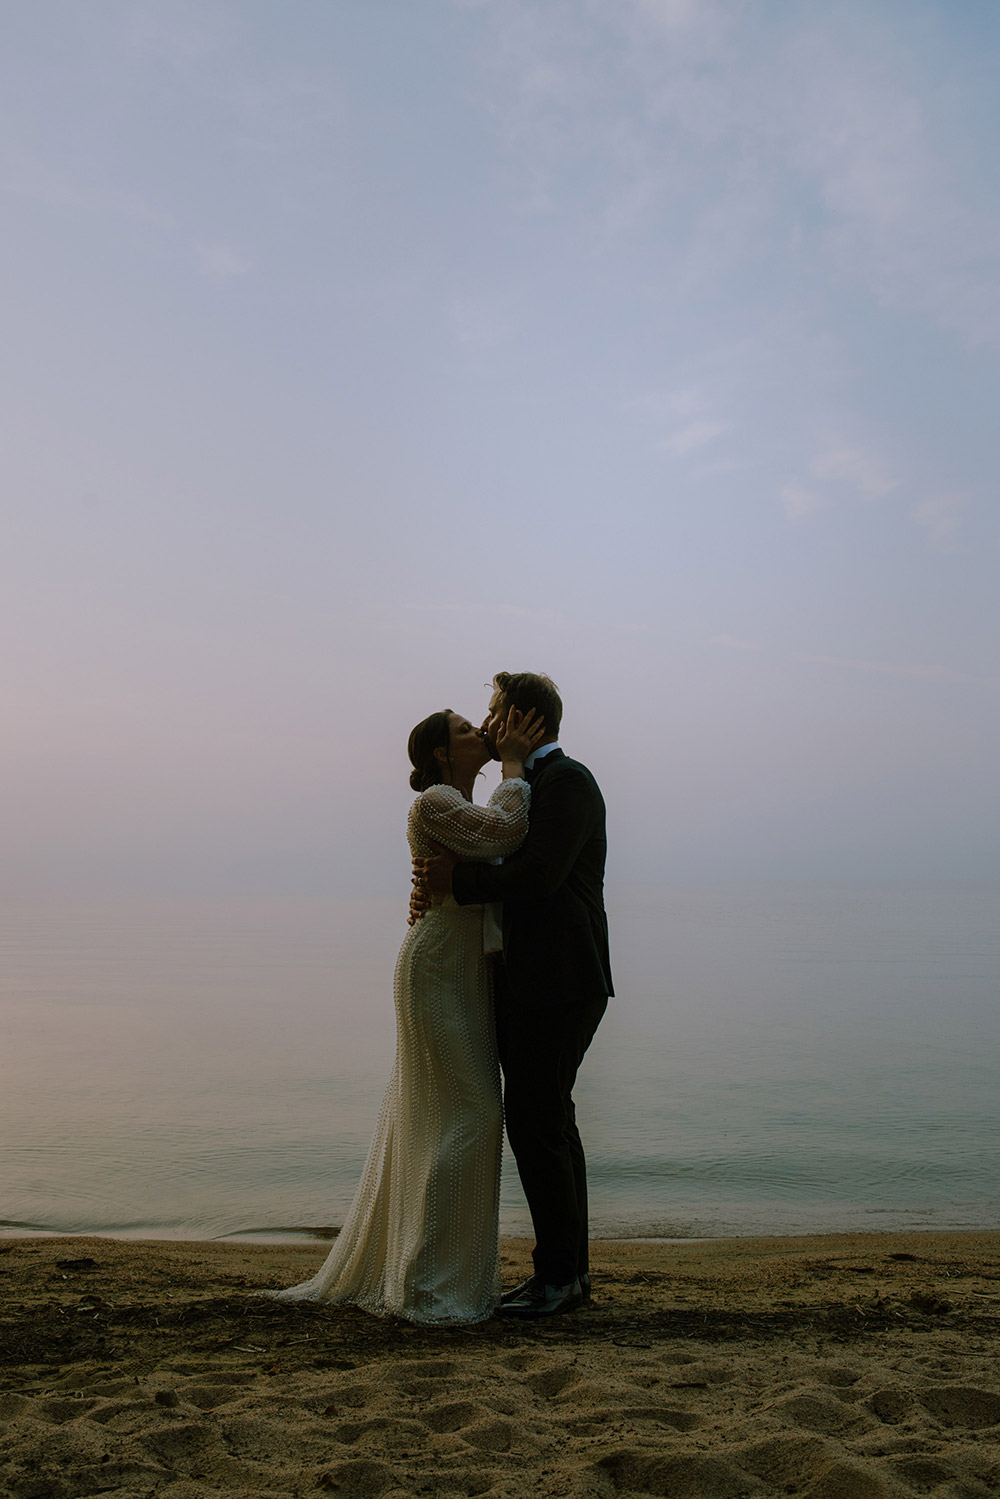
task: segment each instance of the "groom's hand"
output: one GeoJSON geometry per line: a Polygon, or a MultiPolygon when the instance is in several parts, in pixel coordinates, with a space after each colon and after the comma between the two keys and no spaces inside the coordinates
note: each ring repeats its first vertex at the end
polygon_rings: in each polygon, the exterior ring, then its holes
{"type": "Polygon", "coordinates": [[[451,893],[451,873],[458,859],[441,844],[428,840],[435,853],[431,858],[415,857],[413,861],[412,889],[409,905],[408,924],[412,926],[423,917],[434,901],[451,893]]]}
{"type": "Polygon", "coordinates": [[[430,897],[424,889],[423,859],[414,859],[414,886],[409,894],[409,915],[406,919],[406,925],[415,927],[421,916],[425,916],[430,909],[430,897]]]}
{"type": "Polygon", "coordinates": [[[421,919],[430,907],[430,899],[422,884],[422,873],[417,870],[415,863],[409,904],[408,925],[412,926],[421,919]]]}
{"type": "Polygon", "coordinates": [[[453,853],[443,848],[432,857],[414,859],[414,873],[417,885],[431,901],[443,898],[451,893],[451,877],[457,858],[453,853]]]}

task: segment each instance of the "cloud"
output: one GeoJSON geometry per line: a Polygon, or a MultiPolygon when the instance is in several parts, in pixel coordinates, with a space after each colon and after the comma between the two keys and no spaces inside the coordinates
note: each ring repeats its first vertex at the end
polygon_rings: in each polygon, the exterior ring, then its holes
{"type": "MultiPolygon", "coordinates": [[[[775,657],[769,652],[772,659],[795,665],[807,665],[914,681],[937,682],[952,685],[970,685],[994,688],[1000,687],[1000,679],[980,676],[933,663],[907,663],[855,657],[844,657],[835,654],[800,652],[775,657]]],[[[744,653],[761,653],[763,648],[758,640],[723,634],[709,637],[708,643],[744,653]]]]}
{"type": "Polygon", "coordinates": [[[916,524],[925,530],[930,545],[938,550],[952,550],[954,536],[959,527],[967,501],[964,496],[948,495],[929,498],[921,503],[913,512],[913,518],[916,524]]]}
{"type": "Polygon", "coordinates": [[[719,645],[731,649],[748,652],[758,652],[762,649],[760,642],[726,634],[710,637],[709,644],[719,645]]]}
{"type": "Polygon", "coordinates": [[[646,14],[653,23],[668,30],[674,30],[689,27],[698,23],[703,16],[705,5],[699,6],[698,0],[638,0],[639,9],[646,14]]]}
{"type": "Polygon", "coordinates": [[[225,244],[201,245],[198,250],[198,264],[200,272],[204,275],[225,278],[246,274],[249,268],[232,249],[225,244]]]}
{"type": "Polygon", "coordinates": [[[501,301],[484,296],[467,296],[456,298],[451,307],[451,322],[454,335],[459,343],[475,348],[492,349],[501,345],[509,338],[514,322],[510,308],[501,301]]]}
{"type": "MultiPolygon", "coordinates": [[[[790,665],[805,665],[915,681],[936,682],[952,685],[972,685],[995,689],[1000,687],[1000,679],[982,676],[934,663],[895,662],[871,658],[812,652],[796,652],[787,654],[770,650],[766,653],[769,660],[790,665]]],[[[759,640],[724,633],[708,637],[708,644],[743,653],[761,654],[764,648],[759,640]]]]}
{"type": "Polygon", "coordinates": [[[155,56],[180,64],[198,63],[216,56],[231,45],[237,30],[237,16],[217,0],[134,0],[123,13],[123,29],[126,40],[137,53],[155,56]]]}
{"type": "Polygon", "coordinates": [[[426,615],[451,615],[477,619],[481,622],[503,620],[524,623],[540,630],[567,630],[580,627],[581,619],[572,619],[566,613],[553,609],[538,609],[510,604],[485,604],[481,601],[431,603],[412,601],[403,606],[410,611],[426,615]]]}
{"type": "Polygon", "coordinates": [[[857,449],[837,448],[820,455],[812,462],[811,471],[816,478],[829,481],[842,480],[851,484],[868,497],[879,498],[896,488],[900,482],[898,478],[889,476],[882,465],[876,458],[857,449]]]}
{"type": "Polygon", "coordinates": [[[790,520],[798,520],[813,513],[822,507],[823,503],[821,496],[796,484],[786,484],[780,492],[780,499],[790,520]]]}
{"type": "Polygon", "coordinates": [[[793,662],[841,668],[872,674],[901,678],[934,681],[960,685],[1000,686],[1000,680],[980,677],[934,664],[916,664],[894,663],[858,658],[844,658],[832,655],[805,653],[797,653],[789,658],[793,662]]]}
{"type": "Polygon", "coordinates": [[[647,424],[659,430],[662,435],[657,438],[656,447],[676,457],[682,457],[705,448],[728,430],[728,423],[719,419],[713,411],[713,403],[702,384],[682,384],[672,389],[649,390],[627,401],[624,409],[639,416],[647,424]]]}
{"type": "MultiPolygon", "coordinates": [[[[856,448],[837,447],[828,449],[816,457],[809,466],[812,477],[826,484],[848,484],[867,498],[880,498],[895,489],[901,481],[897,478],[889,475],[881,461],[871,454],[856,448]]],[[[830,496],[812,487],[806,487],[796,482],[790,482],[780,490],[779,497],[789,519],[799,521],[830,503],[830,496]]]]}
{"type": "Polygon", "coordinates": [[[918,32],[889,25],[876,13],[864,14],[844,8],[791,33],[783,50],[779,81],[782,144],[790,163],[815,190],[824,209],[823,244],[833,263],[869,288],[884,303],[922,313],[974,344],[1000,340],[1000,278],[996,270],[1000,219],[993,197],[972,188],[966,165],[978,151],[976,110],[956,110],[946,70],[934,65],[930,51],[920,58],[918,32]]]}
{"type": "Polygon", "coordinates": [[[717,421],[707,420],[699,420],[680,428],[662,441],[661,446],[667,451],[677,456],[681,456],[701,448],[713,441],[726,430],[725,424],[717,421]]]}
{"type": "Polygon", "coordinates": [[[491,110],[510,143],[519,148],[536,206],[565,207],[568,192],[585,192],[595,248],[609,235],[638,237],[659,221],[671,238],[670,268],[681,286],[741,271],[751,251],[774,253],[775,225],[797,219],[804,253],[837,279],[849,278],[880,302],[917,313],[975,345],[1000,341],[1000,209],[971,164],[981,159],[982,114],[988,101],[950,70],[924,20],[885,6],[776,7],[733,0],[601,0],[541,6],[522,0],[507,0],[490,8],[494,41],[488,64],[491,110]]]}
{"type": "Polygon", "coordinates": [[[39,158],[23,152],[7,149],[0,159],[0,190],[53,207],[73,210],[99,217],[138,221],[162,227],[171,227],[174,221],[170,215],[153,207],[137,195],[122,195],[91,182],[86,182],[55,169],[39,158]]]}

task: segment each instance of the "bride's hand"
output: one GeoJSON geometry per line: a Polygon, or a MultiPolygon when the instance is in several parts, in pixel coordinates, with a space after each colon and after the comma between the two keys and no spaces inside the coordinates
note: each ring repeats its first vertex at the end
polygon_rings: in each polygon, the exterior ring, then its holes
{"type": "Polygon", "coordinates": [[[523,763],[544,738],[544,720],[536,717],[535,709],[530,709],[523,715],[512,706],[505,722],[497,732],[496,743],[497,752],[502,762],[523,763]]]}

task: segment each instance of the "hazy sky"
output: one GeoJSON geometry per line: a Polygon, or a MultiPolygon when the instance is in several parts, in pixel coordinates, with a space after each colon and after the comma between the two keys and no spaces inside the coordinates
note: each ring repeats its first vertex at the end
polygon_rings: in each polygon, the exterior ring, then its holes
{"type": "Polygon", "coordinates": [[[25,0],[1,0],[0,92],[2,463],[3,878],[5,890],[376,891],[406,889],[407,735],[414,722],[443,705],[478,717],[494,670],[546,669],[566,697],[563,745],[593,765],[610,803],[613,880],[999,878],[997,360],[1000,343],[1000,7],[992,0],[25,0]]]}

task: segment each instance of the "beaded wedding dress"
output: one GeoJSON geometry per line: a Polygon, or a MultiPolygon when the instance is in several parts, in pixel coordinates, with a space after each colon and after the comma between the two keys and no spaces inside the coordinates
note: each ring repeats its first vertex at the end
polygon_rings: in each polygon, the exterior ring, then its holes
{"type": "MultiPolygon", "coordinates": [[[[410,928],[399,953],[394,982],[397,1040],[395,1061],[362,1177],[348,1216],[325,1263],[311,1280],[274,1294],[280,1299],[351,1303],[375,1313],[397,1315],[420,1323],[471,1323],[489,1318],[499,1301],[498,1205],[502,1130],[501,1084],[483,936],[484,906],[458,906],[450,895],[410,928]]],[[[530,792],[525,780],[503,780],[484,807],[468,802],[456,788],[439,784],[419,795],[408,815],[408,840],[414,856],[432,854],[431,838],[468,860],[493,860],[512,853],[527,835],[530,792]]]]}

